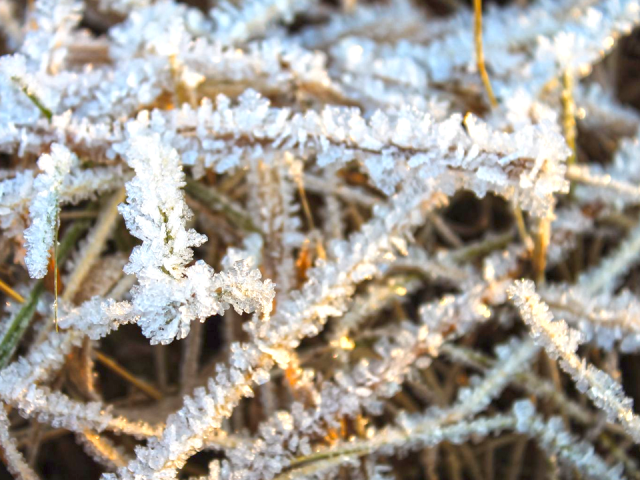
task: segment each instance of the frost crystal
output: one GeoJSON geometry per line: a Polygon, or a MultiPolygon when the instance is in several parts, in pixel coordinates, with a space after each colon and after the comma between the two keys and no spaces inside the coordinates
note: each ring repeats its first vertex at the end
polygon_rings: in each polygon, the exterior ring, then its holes
{"type": "Polygon", "coordinates": [[[9,469],[17,478],[35,479],[33,471],[55,469],[62,478],[79,474],[49,448],[37,450],[41,440],[61,445],[71,438],[45,428],[67,430],[105,470],[103,480],[240,480],[348,478],[386,480],[413,475],[415,461],[427,477],[481,476],[475,460],[480,454],[487,476],[502,464],[491,453],[493,435],[526,437],[538,447],[513,456],[512,474],[542,450],[550,461],[538,464],[535,477],[636,478],[640,420],[622,386],[634,388],[630,366],[640,348],[637,266],[640,258],[640,119],[635,100],[631,33],[640,23],[640,0],[500,0],[472,10],[468,2],[431,0],[92,0],[35,0],[24,8],[13,0],[0,0],[0,229],[0,366],[0,447],[9,469]],[[575,383],[547,379],[541,347],[575,383]],[[519,313],[533,338],[520,338],[519,313]],[[201,452],[211,460],[206,470],[197,465],[201,452]],[[55,254],[58,278],[47,274],[55,254]],[[450,461],[439,465],[442,450],[450,461]]]}
{"type": "Polygon", "coordinates": [[[633,401],[625,395],[621,385],[612,378],[608,374],[579,358],[576,353],[579,344],[582,340],[582,335],[577,331],[569,328],[563,320],[555,321],[547,305],[541,301],[531,281],[517,281],[508,291],[510,297],[518,308],[523,319],[530,327],[534,339],[555,359],[559,359],[560,366],[572,376],[579,391],[587,394],[598,408],[602,408],[610,419],[619,421],[625,429],[636,441],[640,441],[640,419],[632,410],[633,401]]]}
{"type": "Polygon", "coordinates": [[[59,144],[52,144],[51,153],[42,155],[37,162],[42,173],[35,178],[33,188],[37,192],[30,205],[29,212],[31,220],[31,226],[24,232],[27,251],[25,262],[32,278],[43,278],[46,273],[51,250],[58,227],[59,203],[61,188],[65,178],[78,160],[76,156],[64,146],[59,144]]]}
{"type": "Polygon", "coordinates": [[[131,233],[144,242],[141,246],[135,247],[125,271],[143,277],[152,276],[154,270],[159,269],[175,278],[181,278],[184,273],[184,266],[191,261],[193,255],[192,248],[201,245],[207,238],[191,229],[187,230],[185,226],[191,214],[184,200],[182,189],[185,183],[179,157],[176,151],[165,146],[158,135],[150,137],[139,136],[132,139],[125,154],[128,164],[135,170],[136,175],[127,185],[127,203],[121,206],[120,210],[131,233]]]}

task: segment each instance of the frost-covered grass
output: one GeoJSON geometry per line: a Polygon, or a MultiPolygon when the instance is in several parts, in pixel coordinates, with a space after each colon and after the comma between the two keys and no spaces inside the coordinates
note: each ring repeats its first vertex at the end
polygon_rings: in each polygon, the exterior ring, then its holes
{"type": "Polygon", "coordinates": [[[458,1],[247,0],[179,3],[167,0],[37,0],[28,3],[0,0],[4,55],[0,56],[0,288],[3,302],[0,326],[0,440],[5,466],[16,479],[101,478],[105,480],[258,480],[315,478],[398,479],[640,478],[640,420],[633,407],[640,346],[640,303],[637,276],[640,259],[640,113],[617,100],[616,79],[624,53],[617,45],[640,21],[640,0],[542,0],[469,7],[458,1]]]}

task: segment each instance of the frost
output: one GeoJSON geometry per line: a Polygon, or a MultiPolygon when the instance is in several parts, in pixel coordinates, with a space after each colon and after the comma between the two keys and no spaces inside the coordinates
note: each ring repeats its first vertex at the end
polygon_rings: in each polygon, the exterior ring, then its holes
{"type": "Polygon", "coordinates": [[[163,145],[159,135],[149,137],[133,137],[125,154],[128,164],[135,170],[136,175],[127,185],[127,203],[121,206],[120,210],[131,233],[143,241],[141,246],[135,247],[125,271],[130,274],[142,276],[151,276],[153,270],[159,269],[175,278],[180,278],[184,273],[184,267],[191,259],[193,255],[192,248],[201,245],[207,238],[191,229],[187,230],[185,226],[191,214],[183,198],[184,175],[177,152],[163,145]]]}
{"type": "MultiPolygon", "coordinates": [[[[4,266],[1,273],[0,408],[0,446],[16,477],[35,477],[16,446],[26,445],[33,459],[41,423],[73,432],[92,456],[110,470],[107,480],[169,480],[188,476],[204,449],[217,452],[198,480],[254,480],[280,478],[402,478],[403,457],[415,449],[428,478],[451,473],[433,463],[434,448],[447,441],[447,453],[473,475],[476,441],[508,431],[532,439],[550,459],[548,473],[602,479],[635,476],[634,445],[640,441],[640,422],[622,386],[621,355],[640,349],[640,329],[635,267],[640,257],[640,226],[634,225],[640,198],[640,113],[619,103],[610,66],[622,84],[624,48],[616,62],[602,61],[640,22],[639,0],[541,0],[484,5],[481,39],[496,103],[489,100],[479,69],[473,10],[451,1],[451,14],[434,15],[431,2],[276,0],[181,2],[174,0],[37,0],[24,9],[0,0],[0,22],[6,54],[0,58],[0,223],[4,266]],[[576,388],[566,391],[541,376],[541,347],[574,380],[576,388]],[[57,246],[61,272],[55,296],[46,273],[57,246]],[[126,395],[114,391],[98,361],[122,377],[126,395]],[[533,338],[519,338],[518,312],[533,338]],[[577,354],[588,342],[588,361],[577,354]],[[129,339],[132,329],[147,338],[129,339]]],[[[489,473],[496,462],[482,452],[489,473]]]]}
{"type": "Polygon", "coordinates": [[[598,408],[602,408],[610,419],[619,421],[637,442],[640,437],[640,419],[632,410],[633,401],[625,395],[621,385],[606,373],[580,359],[576,353],[577,349],[583,338],[580,332],[569,328],[563,320],[555,321],[553,315],[546,304],[541,301],[531,281],[517,281],[508,291],[510,297],[518,308],[523,319],[530,327],[532,335],[538,344],[544,347],[551,357],[559,360],[560,366],[571,375],[580,391],[587,394],[598,408]]]}
{"type": "Polygon", "coordinates": [[[30,205],[29,212],[31,220],[31,224],[25,232],[25,237],[27,252],[25,262],[32,278],[41,278],[45,276],[50,255],[50,251],[54,244],[58,227],[59,203],[61,188],[65,178],[78,160],[76,156],[64,146],[59,144],[52,144],[51,153],[43,155],[38,159],[38,165],[42,173],[35,178],[33,188],[37,192],[30,205]]]}

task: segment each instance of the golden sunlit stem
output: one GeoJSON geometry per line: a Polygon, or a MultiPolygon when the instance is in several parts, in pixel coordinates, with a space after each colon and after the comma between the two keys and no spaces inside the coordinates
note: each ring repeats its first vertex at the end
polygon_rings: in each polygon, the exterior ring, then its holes
{"type": "Polygon", "coordinates": [[[537,285],[543,284],[545,280],[545,273],[547,261],[547,252],[550,240],[551,228],[551,218],[545,217],[540,219],[537,232],[533,258],[534,278],[537,285]]]}
{"type": "Polygon", "coordinates": [[[75,261],[74,268],[67,278],[61,297],[63,302],[73,302],[74,297],[82,286],[85,279],[89,274],[92,267],[102,252],[119,217],[118,205],[124,201],[126,197],[126,192],[124,187],[120,187],[111,197],[101,213],[99,213],[98,220],[94,227],[87,238],[87,247],[81,250],[82,256],[75,261]]]}
{"type": "MultiPolygon", "coordinates": [[[[21,308],[9,322],[4,331],[0,339],[0,368],[6,366],[9,360],[15,351],[24,333],[29,326],[32,318],[35,312],[38,301],[45,289],[45,282],[41,279],[35,282],[29,296],[25,299],[21,308]]],[[[69,227],[61,241],[58,249],[59,257],[56,261],[63,261],[68,255],[81,236],[86,230],[89,225],[89,221],[81,220],[69,227]]],[[[40,332],[46,332],[51,323],[46,323],[45,328],[41,329],[40,332]]]]}
{"type": "Polygon", "coordinates": [[[567,158],[567,164],[571,165],[576,161],[576,138],[577,136],[575,115],[576,109],[573,94],[573,90],[574,82],[573,75],[569,69],[566,69],[563,74],[562,81],[562,89],[561,98],[563,110],[563,131],[567,144],[571,151],[571,155],[567,158]]]}
{"type": "Polygon", "coordinates": [[[119,365],[116,361],[104,354],[98,351],[95,351],[95,357],[98,362],[102,364],[146,394],[150,397],[156,400],[161,400],[163,397],[162,393],[152,385],[136,377],[123,367],[119,365]]]}
{"type": "Polygon", "coordinates": [[[477,68],[480,75],[491,106],[496,108],[497,102],[492,89],[488,74],[486,70],[483,48],[482,37],[482,0],[474,0],[474,37],[477,68]]]}
{"type": "Polygon", "coordinates": [[[303,210],[305,216],[310,230],[315,230],[315,225],[308,202],[304,186],[303,175],[301,168],[295,165],[293,156],[289,152],[285,152],[285,162],[290,166],[290,173],[298,188],[303,210]]]}
{"type": "MultiPolygon", "coordinates": [[[[571,151],[570,155],[567,159],[567,165],[573,165],[576,161],[576,141],[577,133],[575,116],[576,112],[576,108],[573,93],[574,80],[572,72],[568,69],[563,72],[562,79],[562,90],[561,94],[562,112],[562,119],[563,131],[567,145],[571,151]]],[[[574,184],[572,181],[570,189],[570,196],[573,192],[574,184]]]]}
{"type": "Polygon", "coordinates": [[[19,293],[14,290],[7,284],[4,281],[0,280],[0,290],[2,291],[15,300],[20,303],[24,303],[25,299],[19,293]]]}
{"type": "MultiPolygon", "coordinates": [[[[491,84],[486,68],[483,48],[482,33],[482,0],[474,0],[474,39],[476,55],[477,68],[487,94],[491,107],[494,108],[498,105],[491,84]]],[[[530,253],[534,248],[533,241],[527,231],[522,212],[520,208],[516,206],[513,211],[516,222],[518,232],[526,248],[530,253]]]]}
{"type": "MultiPolygon", "coordinates": [[[[304,184],[302,171],[298,171],[297,169],[291,169],[292,176],[297,186],[304,214],[310,231],[315,231],[315,225],[308,201],[304,184]]],[[[326,259],[326,252],[319,238],[315,241],[316,253],[319,258],[326,259]]],[[[288,152],[287,155],[290,157],[286,160],[290,165],[293,161],[293,158],[288,152]]]]}
{"type": "MultiPolygon", "coordinates": [[[[562,119],[564,135],[571,152],[567,162],[569,165],[575,163],[576,157],[576,135],[575,104],[573,96],[573,76],[570,70],[566,69],[563,74],[562,79],[562,89],[561,98],[563,110],[563,115],[562,119]]],[[[543,284],[545,279],[546,257],[551,234],[551,220],[548,216],[540,220],[534,253],[533,263],[534,269],[534,277],[537,284],[543,284]]]]}
{"type": "Polygon", "coordinates": [[[302,178],[302,175],[295,175],[295,179],[298,189],[305,216],[309,226],[309,230],[315,230],[315,226],[312,214],[308,202],[304,185],[302,178]]]}
{"type": "Polygon", "coordinates": [[[528,252],[532,253],[534,249],[534,244],[533,240],[529,234],[527,230],[522,211],[519,206],[515,206],[513,211],[518,233],[528,252]]]}
{"type": "Polygon", "coordinates": [[[58,331],[58,235],[60,223],[60,209],[57,205],[55,224],[54,240],[53,255],[53,265],[54,287],[54,320],[56,331],[58,331]]]}

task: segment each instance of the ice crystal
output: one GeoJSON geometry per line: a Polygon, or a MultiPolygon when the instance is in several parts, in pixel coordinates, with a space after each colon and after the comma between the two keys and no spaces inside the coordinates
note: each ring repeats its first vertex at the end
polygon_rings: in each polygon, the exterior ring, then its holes
{"type": "MultiPolygon", "coordinates": [[[[602,61],[640,22],[640,0],[539,0],[485,5],[482,18],[460,2],[267,0],[183,2],[175,0],[35,0],[25,8],[0,0],[3,54],[0,58],[0,243],[5,265],[1,268],[0,381],[0,447],[12,475],[31,480],[43,465],[64,463],[38,444],[71,440],[39,424],[70,432],[104,471],[104,480],[167,480],[196,475],[199,480],[257,480],[343,477],[385,479],[410,476],[400,458],[419,459],[427,477],[478,474],[475,458],[481,452],[488,473],[496,469],[495,442],[475,442],[507,431],[536,443],[541,449],[522,448],[523,455],[547,454],[534,475],[606,479],[638,476],[634,448],[640,440],[640,421],[623,387],[633,382],[619,355],[640,349],[636,271],[640,256],[639,113],[621,102],[629,47],[616,50],[616,61],[602,61]],[[550,359],[572,378],[547,379],[550,359]],[[445,442],[449,469],[439,468],[436,448],[445,442]],[[217,453],[201,472],[196,456],[208,449],[217,453]],[[534,339],[521,337],[518,312],[534,339]],[[436,15],[434,4],[453,12],[436,15]]],[[[514,455],[512,474],[527,462],[514,455]]]]}
{"type": "Polygon", "coordinates": [[[640,419],[633,411],[632,407],[633,401],[625,395],[620,385],[606,373],[591,364],[587,364],[577,356],[576,351],[583,338],[580,332],[569,328],[564,320],[554,321],[553,315],[546,304],[541,301],[531,281],[519,281],[509,288],[508,293],[518,308],[524,321],[530,326],[534,339],[545,348],[552,358],[560,360],[560,364],[573,378],[578,389],[589,396],[596,406],[604,410],[610,419],[617,419],[637,442],[640,437],[640,419]]]}
{"type": "Polygon", "coordinates": [[[121,206],[120,211],[131,233],[143,241],[141,246],[135,247],[125,271],[130,274],[142,276],[150,275],[152,269],[160,269],[175,278],[181,277],[184,272],[183,268],[192,258],[192,248],[200,245],[206,241],[206,237],[196,233],[193,229],[187,230],[185,226],[190,214],[183,197],[184,176],[177,152],[163,145],[158,135],[149,138],[142,136],[133,138],[125,154],[128,163],[137,174],[127,185],[127,203],[121,206]]]}
{"type": "Polygon", "coordinates": [[[25,232],[27,253],[25,260],[30,276],[34,278],[42,278],[46,274],[50,251],[55,241],[59,211],[59,200],[62,184],[74,164],[78,161],[76,156],[64,146],[59,144],[53,144],[51,148],[51,154],[42,155],[38,161],[38,165],[42,173],[35,178],[33,188],[37,193],[33,199],[29,208],[31,220],[31,224],[25,232]]]}

